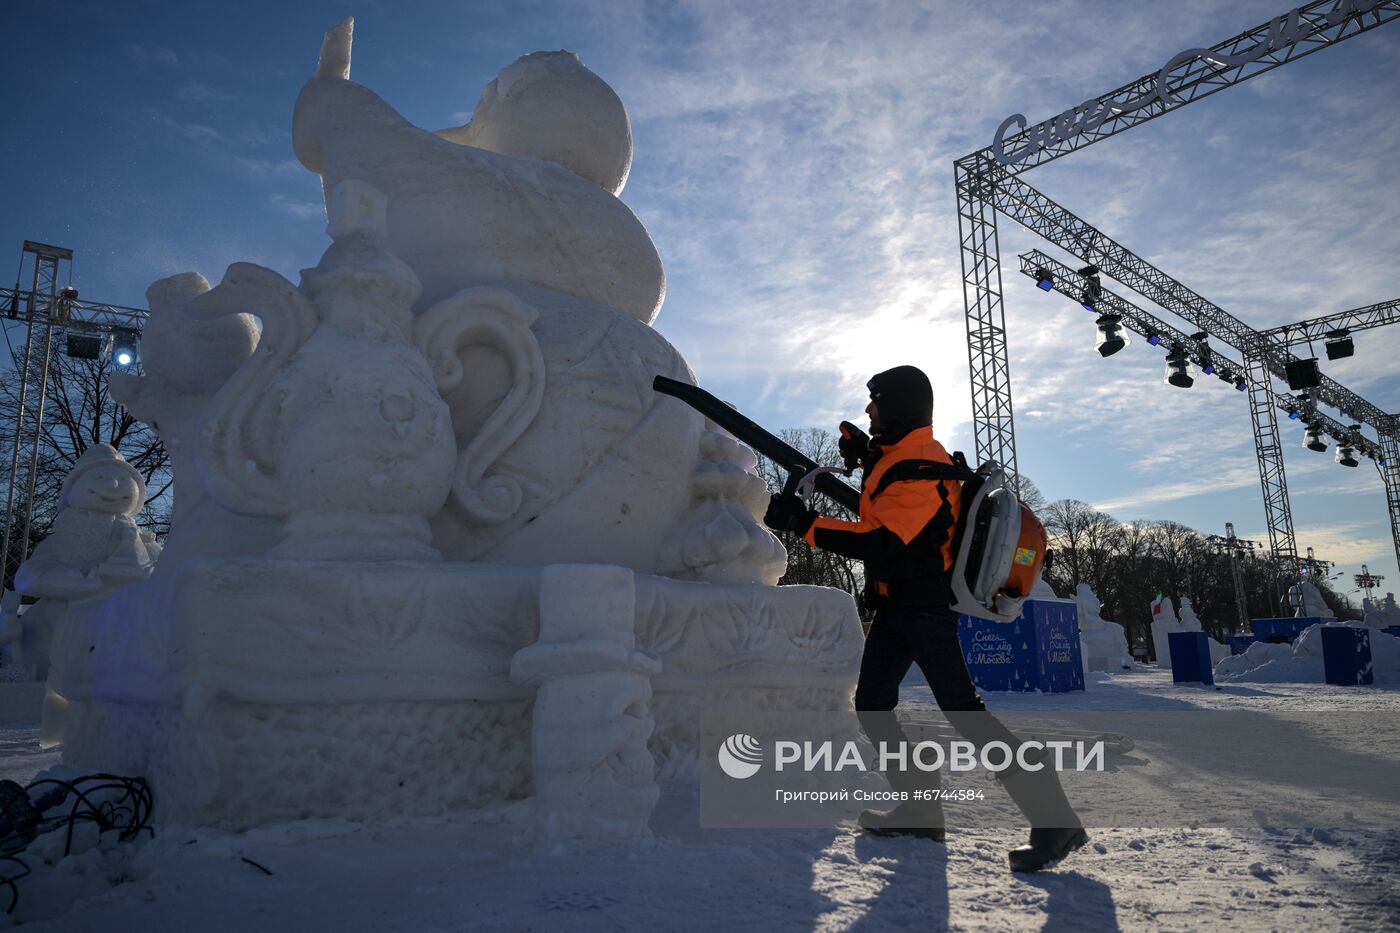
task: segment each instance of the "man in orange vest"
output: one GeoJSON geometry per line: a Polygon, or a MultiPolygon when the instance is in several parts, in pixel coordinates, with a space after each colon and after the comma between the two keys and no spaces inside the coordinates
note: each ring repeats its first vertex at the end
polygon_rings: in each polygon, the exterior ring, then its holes
{"type": "MultiPolygon", "coordinates": [[[[987,710],[970,677],[958,636],[958,616],[948,608],[952,600],[948,579],[954,560],[954,537],[961,510],[961,485],[956,479],[932,479],[917,475],[920,467],[954,462],[931,431],[933,396],[927,375],[913,366],[899,366],[869,380],[871,437],[857,431],[840,439],[841,455],[864,466],[859,521],[850,522],[818,515],[793,494],[773,495],[764,522],[776,530],[794,532],[813,546],[865,561],[865,602],[876,610],[864,650],[854,702],[870,740],[890,748],[906,741],[894,714],[900,685],[911,664],[917,663],[928,681],[937,703],[960,733],[980,747],[997,740],[1016,750],[1020,741],[987,710]]],[[[1035,871],[1055,863],[1088,840],[1049,761],[1038,770],[1024,770],[1015,765],[998,777],[1032,825],[1029,844],[1008,853],[1012,870],[1035,871]]],[[[887,776],[908,797],[890,812],[864,811],[859,821],[868,831],[883,835],[910,834],[940,842],[945,838],[943,810],[936,797],[928,800],[928,790],[938,791],[937,772],[919,778],[910,771],[892,769],[887,776]]]]}

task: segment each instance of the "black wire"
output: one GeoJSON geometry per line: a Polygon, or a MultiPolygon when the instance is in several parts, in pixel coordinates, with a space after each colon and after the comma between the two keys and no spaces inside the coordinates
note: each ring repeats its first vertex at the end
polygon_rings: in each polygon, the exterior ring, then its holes
{"type": "Polygon", "coordinates": [[[71,855],[75,831],[79,824],[96,823],[100,832],[117,831],[119,841],[127,841],[145,831],[154,837],[154,830],[150,824],[155,799],[149,785],[143,778],[97,773],[69,780],[46,778],[29,783],[24,789],[31,799],[41,795],[35,791],[51,787],[62,789],[65,795],[49,808],[57,810],[71,797],[72,805],[62,814],[44,819],[29,832],[22,834],[15,829],[0,840],[0,860],[16,863],[23,871],[6,875],[0,873],[0,887],[9,888],[11,900],[6,912],[13,913],[19,897],[17,882],[29,874],[32,869],[16,856],[38,835],[66,827],[64,856],[71,855]],[[118,795],[110,799],[93,799],[108,791],[120,791],[118,795]]]}

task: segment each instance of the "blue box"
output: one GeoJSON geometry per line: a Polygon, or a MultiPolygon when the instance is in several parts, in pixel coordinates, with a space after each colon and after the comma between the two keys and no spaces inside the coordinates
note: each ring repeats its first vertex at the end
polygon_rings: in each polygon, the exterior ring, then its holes
{"type": "Polygon", "coordinates": [[[1229,645],[1231,649],[1231,655],[1237,655],[1244,654],[1252,644],[1261,640],[1253,635],[1238,635],[1229,637],[1229,645]]]}
{"type": "Polygon", "coordinates": [[[1214,685],[1208,637],[1204,632],[1170,632],[1168,637],[1173,679],[1173,683],[1201,683],[1207,685],[1214,685]]]}
{"type": "Polygon", "coordinates": [[[1369,629],[1355,626],[1325,626],[1321,631],[1324,666],[1324,679],[1327,684],[1344,686],[1371,685],[1374,681],[1369,629]]]}
{"type": "Polygon", "coordinates": [[[1039,690],[1048,693],[1072,692],[1085,689],[1082,653],[1079,635],[1076,603],[1066,601],[1033,600],[1025,601],[1022,616],[1031,620],[1035,632],[1039,690]]]}
{"type": "Polygon", "coordinates": [[[1082,657],[1078,633],[1077,609],[1073,601],[1027,600],[1021,616],[1009,624],[965,615],[960,617],[959,636],[968,668],[977,687],[987,691],[1021,691],[1066,692],[1085,689],[1082,657]]]}
{"type": "Polygon", "coordinates": [[[1252,619],[1251,627],[1258,640],[1291,643],[1307,628],[1330,620],[1317,617],[1283,617],[1285,618],[1252,619]]]}
{"type": "Polygon", "coordinates": [[[959,637],[970,674],[978,688],[989,691],[1032,691],[1038,688],[1039,677],[1033,624],[1022,616],[1010,623],[1006,623],[962,615],[959,622],[959,637]]]}

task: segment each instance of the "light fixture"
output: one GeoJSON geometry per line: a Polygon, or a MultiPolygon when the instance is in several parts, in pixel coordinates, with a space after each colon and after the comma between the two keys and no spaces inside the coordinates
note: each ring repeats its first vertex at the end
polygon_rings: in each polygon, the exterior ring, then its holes
{"type": "Polygon", "coordinates": [[[1050,272],[1043,268],[1036,268],[1036,283],[1037,287],[1044,291],[1048,292],[1054,290],[1054,277],[1050,272]]]}
{"type": "Polygon", "coordinates": [[[1354,344],[1348,329],[1340,328],[1328,332],[1325,344],[1325,351],[1328,359],[1333,360],[1351,357],[1354,353],[1354,344]]]}
{"type": "Polygon", "coordinates": [[[71,358],[89,360],[95,360],[100,358],[104,349],[105,339],[98,335],[79,333],[68,333],[66,337],[66,355],[71,358]]]}
{"type": "Polygon", "coordinates": [[[1359,460],[1356,453],[1356,448],[1348,442],[1339,442],[1335,455],[1335,462],[1341,465],[1349,467],[1354,467],[1358,466],[1359,460]]]}
{"type": "Polygon", "coordinates": [[[1326,436],[1320,425],[1314,424],[1306,424],[1303,446],[1308,449],[1319,452],[1324,452],[1328,446],[1326,436]]]}
{"type": "Polygon", "coordinates": [[[1207,343],[1207,334],[1203,332],[1198,332],[1192,335],[1191,339],[1197,343],[1201,372],[1205,375],[1214,375],[1216,372],[1211,351],[1207,343]]]}
{"type": "Polygon", "coordinates": [[[128,328],[112,328],[112,359],[117,366],[124,369],[131,367],[135,364],[139,356],[139,332],[128,328]]]}
{"type": "Polygon", "coordinates": [[[1078,275],[1086,281],[1080,297],[1081,305],[1085,310],[1091,313],[1097,313],[1096,307],[1102,296],[1102,289],[1099,279],[1099,268],[1092,263],[1078,270],[1078,275]]]}
{"type": "Polygon", "coordinates": [[[1158,346],[1160,343],[1162,338],[1159,334],[1152,332],[1147,335],[1146,340],[1149,345],[1154,346],[1158,346]]]}
{"type": "Polygon", "coordinates": [[[1235,379],[1235,389],[1238,391],[1243,392],[1247,390],[1248,384],[1246,380],[1240,376],[1235,379]]]}
{"type": "Polygon", "coordinates": [[[1166,358],[1166,370],[1164,380],[1168,384],[1182,388],[1190,388],[1194,383],[1194,377],[1191,362],[1186,352],[1178,345],[1174,344],[1166,358]]]}
{"type": "Polygon", "coordinates": [[[1289,406],[1286,410],[1290,420],[1299,420],[1301,416],[1300,411],[1295,407],[1289,406]]]}
{"type": "Polygon", "coordinates": [[[1314,357],[1305,359],[1296,359],[1287,362],[1285,368],[1287,381],[1291,389],[1295,391],[1315,387],[1320,384],[1320,376],[1317,359],[1314,357]]]}
{"type": "Polygon", "coordinates": [[[1112,313],[1101,315],[1096,321],[1100,338],[1096,344],[1096,349],[1102,357],[1108,357],[1119,351],[1129,342],[1127,333],[1122,326],[1120,316],[1112,313]]]}

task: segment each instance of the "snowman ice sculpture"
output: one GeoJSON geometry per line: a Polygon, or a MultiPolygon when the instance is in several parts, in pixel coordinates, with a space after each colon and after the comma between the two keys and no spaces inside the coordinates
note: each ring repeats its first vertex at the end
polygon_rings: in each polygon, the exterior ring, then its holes
{"type": "Polygon", "coordinates": [[[152,533],[138,528],[132,518],[143,507],[146,489],[143,477],[111,445],[99,444],[88,448],[78,459],[62,486],[58,514],[52,530],[16,572],[16,591],[41,601],[7,626],[7,634],[18,642],[22,661],[38,680],[46,675],[52,630],[70,603],[105,598],[117,588],[148,577],[161,550],[152,533]]]}

